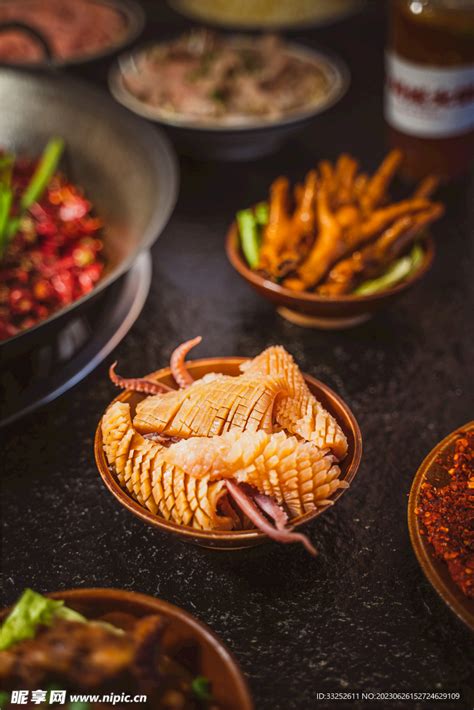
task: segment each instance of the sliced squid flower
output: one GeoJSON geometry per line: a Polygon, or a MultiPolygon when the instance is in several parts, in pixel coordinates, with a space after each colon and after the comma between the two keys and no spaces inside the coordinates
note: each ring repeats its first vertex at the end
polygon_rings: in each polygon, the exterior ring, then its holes
{"type": "Polygon", "coordinates": [[[271,414],[279,398],[287,394],[287,386],[282,376],[260,375],[245,378],[220,375],[209,380],[198,380],[185,389],[171,391],[163,395],[148,397],[137,404],[134,425],[141,434],[157,433],[185,438],[194,436],[207,437],[217,436],[232,429],[256,431],[262,429],[271,432],[273,427],[271,414]]]}
{"type": "Polygon", "coordinates": [[[316,399],[310,391],[299,368],[291,355],[281,346],[272,346],[265,350],[253,359],[242,364],[241,369],[245,376],[253,377],[258,374],[263,375],[279,375],[284,377],[288,390],[288,395],[279,399],[275,412],[276,421],[280,427],[300,436],[305,440],[314,442],[319,448],[330,448],[340,460],[347,454],[347,440],[341,428],[334,418],[316,399]]]}

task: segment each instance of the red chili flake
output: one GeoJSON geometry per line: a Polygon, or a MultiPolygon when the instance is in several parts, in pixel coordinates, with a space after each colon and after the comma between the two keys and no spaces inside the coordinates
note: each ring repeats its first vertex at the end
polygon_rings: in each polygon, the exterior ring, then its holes
{"type": "Polygon", "coordinates": [[[434,476],[423,482],[416,511],[421,523],[421,532],[431,544],[437,557],[445,561],[452,579],[467,597],[474,599],[474,432],[461,432],[453,447],[436,459],[434,476]],[[446,479],[441,477],[444,471],[446,479]]]}

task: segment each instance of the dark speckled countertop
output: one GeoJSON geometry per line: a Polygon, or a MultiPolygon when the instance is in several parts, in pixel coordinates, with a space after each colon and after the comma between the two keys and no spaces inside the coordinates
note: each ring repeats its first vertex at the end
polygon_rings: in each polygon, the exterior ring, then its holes
{"type": "MultiPolygon", "coordinates": [[[[82,586],[112,586],[157,595],[187,609],[212,627],[235,653],[249,679],[257,710],[354,708],[461,709],[474,707],[473,637],[444,605],[423,576],[410,546],[406,521],[407,497],[415,470],[437,440],[472,418],[474,335],[473,303],[472,192],[466,184],[449,190],[447,215],[435,230],[439,254],[427,279],[387,311],[366,324],[341,333],[305,330],[284,321],[240,280],[226,261],[222,245],[226,229],[237,208],[262,198],[270,181],[283,171],[296,179],[323,157],[334,158],[342,149],[364,157],[364,167],[372,170],[385,153],[381,102],[383,23],[379,12],[370,12],[333,27],[297,34],[297,39],[331,48],[348,61],[353,75],[352,88],[343,102],[274,156],[254,163],[222,165],[181,161],[182,189],[172,220],[153,249],[154,275],[151,293],[141,317],[109,360],[64,397],[2,432],[3,536],[2,565],[4,576],[2,602],[10,604],[27,584],[42,592],[82,586]],[[105,406],[115,393],[106,375],[111,359],[118,359],[122,373],[146,373],[165,364],[174,345],[198,333],[205,337],[195,356],[253,355],[274,342],[289,348],[304,370],[328,383],[349,403],[360,423],[364,440],[363,462],[352,489],[309,528],[321,555],[314,561],[300,547],[271,545],[241,553],[211,552],[183,544],[146,527],[118,505],[104,487],[94,465],[92,446],[95,427],[105,406]],[[437,690],[463,690],[465,700],[459,703],[317,702],[317,692],[437,690]]],[[[151,1],[149,36],[164,34],[180,25],[179,18],[151,1]]]]}

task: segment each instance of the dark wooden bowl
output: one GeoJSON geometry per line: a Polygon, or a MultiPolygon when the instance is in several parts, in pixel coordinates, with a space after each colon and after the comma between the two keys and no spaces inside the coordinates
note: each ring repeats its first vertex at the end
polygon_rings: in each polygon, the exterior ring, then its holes
{"type": "Polygon", "coordinates": [[[342,329],[354,326],[366,321],[378,310],[388,305],[400,295],[422,279],[431,267],[435,254],[434,240],[429,236],[424,239],[424,262],[411,277],[389,289],[370,295],[345,295],[326,297],[310,292],[295,292],[264,278],[250,269],[246,263],[240,247],[240,242],[236,223],[234,221],[228,232],[226,242],[226,252],[229,260],[238,273],[264,298],[276,304],[279,314],[288,320],[300,326],[327,329],[342,329]]]}
{"type": "MultiPolygon", "coordinates": [[[[137,502],[122,488],[108,466],[103,449],[101,426],[100,421],[96,430],[94,448],[96,463],[103,481],[109,490],[125,508],[145,522],[161,530],[178,536],[183,540],[205,547],[215,549],[240,549],[257,545],[269,541],[268,537],[257,529],[234,531],[204,531],[172,522],[152,513],[137,502]]],[[[311,391],[328,411],[336,418],[348,439],[348,453],[340,465],[343,479],[349,483],[354,479],[359,466],[362,453],[362,436],[356,420],[350,409],[336,393],[319,381],[305,374],[305,379],[311,391]]],[[[240,374],[239,366],[246,358],[227,357],[225,358],[212,358],[187,362],[188,369],[196,380],[210,372],[215,372],[234,376],[240,374]]],[[[146,377],[176,387],[169,368],[164,368],[146,377]]],[[[319,516],[329,506],[324,506],[293,520],[292,524],[297,528],[319,516]]],[[[132,392],[123,392],[114,401],[129,402],[133,413],[137,404],[145,396],[132,392]]],[[[335,502],[345,490],[340,488],[330,498],[335,502]]]]}
{"type": "MultiPolygon", "coordinates": [[[[214,633],[206,626],[184,610],[160,599],[138,593],[114,589],[91,588],[93,589],[78,589],[56,592],[46,595],[56,599],[64,600],[67,605],[90,619],[95,619],[105,617],[116,625],[121,626],[120,620],[123,613],[138,618],[153,614],[158,614],[169,620],[169,625],[164,634],[162,643],[165,652],[173,652],[191,672],[208,678],[212,685],[212,691],[217,704],[225,710],[253,710],[253,703],[246,681],[231,653],[214,633]]],[[[0,612],[0,622],[8,614],[9,608],[0,612]]]]}
{"type": "Polygon", "coordinates": [[[427,579],[442,599],[452,610],[470,629],[474,631],[474,599],[469,599],[456,584],[451,577],[445,562],[435,556],[432,546],[420,532],[420,522],[416,513],[416,509],[422,485],[427,477],[429,480],[430,473],[439,455],[452,449],[461,432],[469,432],[474,430],[474,420],[460,427],[450,434],[436,445],[423,461],[416,474],[411,487],[408,505],[408,525],[411,542],[419,563],[427,579]]]}

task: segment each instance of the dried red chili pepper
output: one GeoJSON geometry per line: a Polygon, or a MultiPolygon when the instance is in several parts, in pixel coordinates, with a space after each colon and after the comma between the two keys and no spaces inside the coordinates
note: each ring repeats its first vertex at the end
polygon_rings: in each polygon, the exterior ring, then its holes
{"type": "MultiPolygon", "coordinates": [[[[92,212],[92,206],[79,187],[69,182],[65,176],[57,173],[52,179],[41,200],[33,204],[21,222],[20,229],[10,243],[0,265],[0,340],[4,340],[33,325],[92,290],[102,274],[104,263],[101,255],[103,244],[101,236],[102,222],[92,212]]],[[[15,193],[14,208],[30,179],[36,165],[35,161],[20,157],[16,161],[11,183],[15,193]]]]}
{"type": "Polygon", "coordinates": [[[449,451],[439,456],[430,479],[423,482],[416,511],[421,523],[421,532],[431,544],[437,557],[445,561],[452,579],[467,597],[474,598],[474,432],[460,432],[459,437],[449,451]]]}

